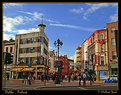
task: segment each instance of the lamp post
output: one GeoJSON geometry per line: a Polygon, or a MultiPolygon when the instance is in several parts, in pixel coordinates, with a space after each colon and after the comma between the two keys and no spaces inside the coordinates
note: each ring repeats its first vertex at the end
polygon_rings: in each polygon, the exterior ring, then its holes
{"type": "MultiPolygon", "coordinates": [[[[57,47],[58,49],[58,60],[59,62],[59,47],[62,47],[63,44],[62,41],[60,41],[59,37],[56,43],[56,40],[54,43],[55,47],[57,47]]],[[[60,66],[58,66],[58,73],[59,75],[60,67],[60,66]]],[[[60,83],[60,80],[56,81],[59,83],[60,83]]],[[[59,76],[58,75],[58,77],[59,77],[59,76]]],[[[57,80],[57,79],[56,78],[56,80],[57,80]]]]}

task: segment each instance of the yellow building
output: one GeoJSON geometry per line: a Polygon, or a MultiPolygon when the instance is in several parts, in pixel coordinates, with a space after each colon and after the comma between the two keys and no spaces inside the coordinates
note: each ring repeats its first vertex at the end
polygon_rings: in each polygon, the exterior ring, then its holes
{"type": "Polygon", "coordinates": [[[16,79],[18,79],[26,77],[29,75],[30,75],[33,77],[34,73],[37,80],[38,73],[39,74],[43,74],[44,76],[46,69],[47,68],[45,68],[48,63],[48,53],[49,47],[48,45],[49,41],[45,33],[44,32],[44,28],[47,26],[43,24],[39,24],[38,27],[39,25],[39,32],[28,33],[24,34],[16,35],[15,42],[15,51],[13,63],[14,65],[13,64],[13,69],[11,70],[12,72],[12,77],[16,79]]]}

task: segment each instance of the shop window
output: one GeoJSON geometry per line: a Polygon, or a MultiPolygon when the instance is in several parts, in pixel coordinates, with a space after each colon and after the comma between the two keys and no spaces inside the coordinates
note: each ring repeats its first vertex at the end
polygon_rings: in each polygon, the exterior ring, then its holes
{"type": "Polygon", "coordinates": [[[41,58],[39,56],[37,59],[37,64],[41,64],[41,58]]]}
{"type": "Polygon", "coordinates": [[[29,58],[26,58],[26,64],[29,64],[29,58]]]}
{"type": "Polygon", "coordinates": [[[30,59],[30,64],[34,64],[35,63],[35,59],[36,58],[32,57],[30,59]]]}
{"type": "Polygon", "coordinates": [[[111,74],[113,75],[117,75],[117,68],[111,68],[111,74]]]}
{"type": "Polygon", "coordinates": [[[20,64],[24,64],[24,58],[20,58],[20,64]]]}

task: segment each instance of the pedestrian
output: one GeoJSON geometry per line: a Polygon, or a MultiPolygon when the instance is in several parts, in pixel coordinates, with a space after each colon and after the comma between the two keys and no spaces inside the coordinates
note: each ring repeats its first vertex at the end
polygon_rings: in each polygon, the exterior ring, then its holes
{"type": "Polygon", "coordinates": [[[38,78],[40,81],[40,74],[38,74],[38,78]]]}
{"type": "Polygon", "coordinates": [[[44,80],[44,76],[42,74],[41,79],[43,83],[44,80]]]}
{"type": "Polygon", "coordinates": [[[71,77],[69,73],[68,77],[68,81],[70,84],[70,82],[71,77]]]}
{"type": "Polygon", "coordinates": [[[78,77],[79,77],[79,86],[81,86],[82,74],[80,73],[78,77]]]}
{"type": "Polygon", "coordinates": [[[94,76],[94,81],[96,81],[96,73],[94,76]]]}
{"type": "Polygon", "coordinates": [[[31,80],[29,75],[28,77],[28,82],[30,86],[31,84],[31,80]]]}
{"type": "Polygon", "coordinates": [[[65,75],[65,79],[67,82],[67,75],[65,75]]]}
{"type": "Polygon", "coordinates": [[[90,86],[92,86],[92,80],[93,82],[92,74],[90,74],[90,86]]]}
{"type": "Polygon", "coordinates": [[[34,78],[35,81],[35,72],[33,76],[34,78]]]}
{"type": "Polygon", "coordinates": [[[9,73],[7,76],[7,80],[9,80],[9,73]]]}
{"type": "Polygon", "coordinates": [[[84,71],[83,76],[83,86],[87,85],[86,84],[86,75],[84,71]]]}

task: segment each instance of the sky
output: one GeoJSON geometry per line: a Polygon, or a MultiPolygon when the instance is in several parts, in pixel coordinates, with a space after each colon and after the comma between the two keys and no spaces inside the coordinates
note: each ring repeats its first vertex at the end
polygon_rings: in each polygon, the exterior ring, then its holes
{"type": "Polygon", "coordinates": [[[118,3],[27,3],[21,2],[23,3],[3,3],[3,40],[8,40],[12,37],[15,41],[15,37],[16,36],[14,35],[40,31],[39,30],[38,24],[40,24],[42,20],[42,15],[43,17],[43,22],[46,26],[45,29],[45,33],[47,36],[49,40],[49,49],[50,51],[54,50],[57,51],[57,47],[54,46],[54,40],[55,42],[59,38],[63,43],[62,47],[60,47],[60,54],[58,55],[67,55],[69,59],[73,59],[75,52],[77,47],[81,45],[86,38],[87,40],[89,36],[95,31],[99,29],[103,29],[106,25],[108,23],[114,22],[118,20],[118,3]]]}

